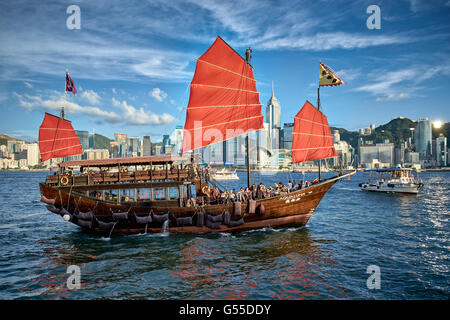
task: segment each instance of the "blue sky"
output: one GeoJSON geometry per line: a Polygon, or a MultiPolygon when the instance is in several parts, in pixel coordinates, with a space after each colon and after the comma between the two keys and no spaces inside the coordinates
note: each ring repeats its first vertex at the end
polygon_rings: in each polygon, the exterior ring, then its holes
{"type": "Polygon", "coordinates": [[[249,45],[253,50],[253,61],[261,103],[266,104],[271,94],[271,81],[275,83],[275,93],[282,106],[282,122],[290,122],[307,99],[316,104],[320,60],[339,74],[347,84],[337,87],[321,88],[322,107],[331,125],[353,130],[374,123],[378,126],[400,115],[415,120],[423,117],[449,122],[450,80],[450,0],[344,1],[308,1],[226,0],[188,1],[168,0],[92,1],[25,1],[17,0],[0,3],[0,133],[36,140],[44,112],[58,114],[64,99],[65,69],[69,70],[78,90],[77,95],[68,94],[66,107],[67,115],[76,129],[94,131],[113,138],[114,132],[124,132],[130,135],[151,135],[153,141],[158,141],[163,134],[170,133],[178,125],[184,125],[185,111],[189,97],[189,85],[195,69],[195,61],[219,35],[243,55],[249,45]],[[67,7],[74,4],[81,8],[81,30],[70,30],[66,27],[67,7]],[[381,30],[369,30],[366,25],[368,5],[377,4],[381,10],[381,30]]]}

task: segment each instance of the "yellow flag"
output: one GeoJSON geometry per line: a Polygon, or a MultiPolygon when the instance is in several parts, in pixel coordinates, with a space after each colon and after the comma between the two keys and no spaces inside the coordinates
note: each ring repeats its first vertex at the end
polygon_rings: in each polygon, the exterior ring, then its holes
{"type": "Polygon", "coordinates": [[[337,86],[345,83],[345,82],[341,79],[331,71],[332,70],[320,62],[319,86],[337,86]]]}

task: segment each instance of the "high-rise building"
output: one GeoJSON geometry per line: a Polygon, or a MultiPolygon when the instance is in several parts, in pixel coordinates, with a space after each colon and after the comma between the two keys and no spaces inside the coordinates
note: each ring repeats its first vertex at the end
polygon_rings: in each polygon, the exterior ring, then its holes
{"type": "Polygon", "coordinates": [[[392,167],[394,163],[394,143],[379,143],[375,145],[360,145],[359,150],[360,164],[367,168],[372,168],[374,163],[380,163],[384,166],[388,166],[392,167]]]}
{"type": "Polygon", "coordinates": [[[415,140],[416,150],[419,154],[421,160],[428,160],[432,153],[432,121],[426,118],[418,120],[418,123],[415,134],[415,140]]]}
{"type": "Polygon", "coordinates": [[[170,145],[170,136],[168,135],[163,135],[162,146],[162,153],[166,153],[165,147],[169,145],[170,145]]]}
{"type": "Polygon", "coordinates": [[[39,147],[37,143],[32,143],[27,145],[27,163],[28,167],[34,166],[39,164],[40,161],[39,156],[40,155],[39,151],[39,147]]]}
{"type": "Polygon", "coordinates": [[[183,126],[176,126],[176,128],[173,133],[172,138],[174,145],[173,152],[176,153],[181,153],[182,149],[183,140],[184,132],[183,126]]]}
{"type": "Polygon", "coordinates": [[[294,123],[284,123],[281,140],[280,146],[281,148],[290,150],[292,146],[293,137],[293,133],[294,123]]]}
{"type": "Polygon", "coordinates": [[[281,127],[281,106],[277,98],[275,97],[274,93],[273,82],[272,84],[272,95],[267,104],[266,109],[266,123],[269,123],[269,127],[271,130],[276,128],[280,129],[281,127]]]}
{"type": "Polygon", "coordinates": [[[340,141],[340,135],[339,130],[334,130],[333,133],[333,142],[336,143],[340,141]]]}
{"type": "Polygon", "coordinates": [[[150,136],[144,136],[143,139],[143,151],[142,156],[149,156],[151,155],[152,145],[151,141],[150,136]]]}
{"type": "Polygon", "coordinates": [[[131,154],[135,153],[134,154],[138,155],[139,151],[139,137],[137,136],[133,136],[135,137],[130,137],[128,140],[128,150],[131,154]]]}
{"type": "Polygon", "coordinates": [[[83,150],[89,149],[89,133],[88,131],[84,131],[76,130],[76,133],[80,141],[83,150]]]}
{"type": "Polygon", "coordinates": [[[447,138],[441,134],[440,135],[436,140],[436,152],[435,150],[436,158],[436,165],[439,166],[446,166],[447,162],[447,138]]]}

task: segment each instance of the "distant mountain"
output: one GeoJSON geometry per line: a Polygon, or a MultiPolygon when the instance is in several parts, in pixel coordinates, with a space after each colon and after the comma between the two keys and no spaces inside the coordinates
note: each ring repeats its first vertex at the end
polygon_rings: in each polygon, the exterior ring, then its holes
{"type": "Polygon", "coordinates": [[[406,141],[411,136],[411,132],[410,128],[416,128],[417,123],[407,118],[397,118],[392,120],[388,123],[375,128],[375,133],[374,133],[366,138],[371,139],[376,143],[381,143],[387,139],[391,142],[398,144],[402,141],[406,141]]]}
{"type": "Polygon", "coordinates": [[[10,141],[22,141],[19,139],[15,138],[2,134],[0,134],[0,145],[7,145],[7,142],[10,141]]]}

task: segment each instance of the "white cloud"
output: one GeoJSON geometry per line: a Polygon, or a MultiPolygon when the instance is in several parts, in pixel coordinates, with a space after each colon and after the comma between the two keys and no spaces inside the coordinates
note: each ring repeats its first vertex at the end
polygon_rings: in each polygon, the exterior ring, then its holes
{"type": "Polygon", "coordinates": [[[169,95],[159,88],[153,88],[153,89],[150,93],[150,95],[158,101],[161,102],[169,95]]]}
{"type": "Polygon", "coordinates": [[[380,97],[376,98],[376,101],[380,102],[383,101],[394,101],[409,98],[410,96],[409,94],[405,93],[399,93],[397,94],[391,93],[384,97],[380,97]]]}
{"type": "Polygon", "coordinates": [[[26,87],[31,89],[32,87],[33,89],[33,85],[28,82],[25,81],[24,84],[26,87]]]}
{"type": "Polygon", "coordinates": [[[96,92],[92,90],[85,90],[81,92],[80,97],[88,102],[93,105],[97,105],[99,104],[101,99],[99,95],[96,92]]]}
{"type": "Polygon", "coordinates": [[[175,121],[175,118],[171,115],[167,113],[159,114],[159,115],[152,112],[144,110],[144,108],[137,108],[128,104],[126,101],[120,101],[112,97],[112,102],[113,106],[122,110],[123,111],[123,115],[122,119],[128,124],[133,125],[163,125],[171,123],[175,121]]]}
{"type": "Polygon", "coordinates": [[[412,66],[408,68],[394,71],[381,70],[377,70],[377,72],[366,76],[366,83],[368,84],[356,88],[355,91],[362,91],[371,93],[373,95],[378,96],[375,101],[389,101],[405,99],[418,94],[415,93],[424,88],[419,84],[434,77],[439,74],[450,75],[450,65],[443,63],[443,65],[438,67],[432,67],[425,65],[420,65],[412,66]]]}
{"type": "Polygon", "coordinates": [[[14,92],[13,95],[18,98],[20,106],[29,110],[38,109],[53,111],[60,111],[62,106],[65,106],[66,114],[71,115],[81,114],[104,119],[105,121],[114,122],[118,122],[122,119],[117,113],[113,112],[109,112],[101,109],[97,107],[83,106],[71,101],[65,101],[63,95],[55,95],[48,97],[44,98],[39,95],[31,96],[33,95],[24,94],[20,95],[20,94],[14,92]]]}

